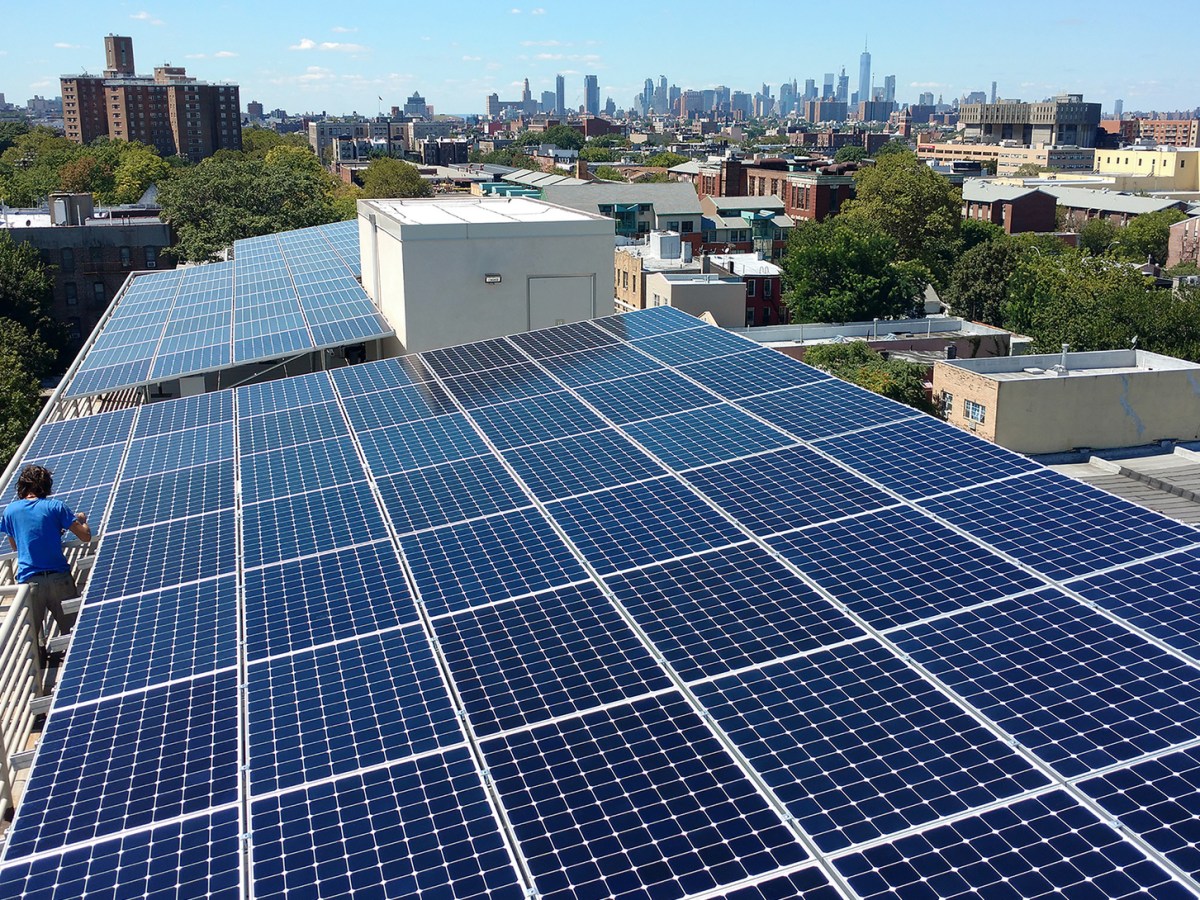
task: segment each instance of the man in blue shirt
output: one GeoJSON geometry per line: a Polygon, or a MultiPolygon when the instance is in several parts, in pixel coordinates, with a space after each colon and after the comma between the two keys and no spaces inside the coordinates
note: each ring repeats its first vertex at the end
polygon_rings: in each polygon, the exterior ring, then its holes
{"type": "Polygon", "coordinates": [[[33,585],[31,598],[34,622],[40,642],[44,645],[44,622],[47,609],[52,613],[61,633],[70,631],[70,621],[63,611],[62,602],[78,596],[78,590],[62,549],[62,534],[68,530],[83,542],[90,542],[92,536],[85,513],[74,514],[62,501],[50,498],[53,488],[52,472],[41,466],[28,464],[20,474],[17,486],[18,499],[7,506],[0,518],[0,532],[8,536],[10,545],[17,553],[17,579],[19,583],[33,585]]]}

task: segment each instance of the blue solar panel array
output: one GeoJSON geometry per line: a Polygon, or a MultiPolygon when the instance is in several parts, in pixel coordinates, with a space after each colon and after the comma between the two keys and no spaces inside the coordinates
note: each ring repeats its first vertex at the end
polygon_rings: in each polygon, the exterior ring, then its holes
{"type": "Polygon", "coordinates": [[[234,260],[138,276],[114,302],[116,306],[67,389],[67,397],[96,394],[319,349],[383,337],[393,333],[357,280],[360,274],[357,222],[349,221],[234,242],[234,260]]]}
{"type": "MultiPolygon", "coordinates": [[[[666,307],[47,426],[29,453],[57,470],[64,495],[91,506],[105,534],[43,740],[0,864],[0,896],[422,896],[586,898],[984,896],[1177,897],[1200,891],[1200,593],[1200,531],[1159,517],[666,307]]],[[[301,237],[267,244],[262,253],[304,254],[301,237]]],[[[281,310],[271,325],[282,336],[300,320],[281,310]]]]}

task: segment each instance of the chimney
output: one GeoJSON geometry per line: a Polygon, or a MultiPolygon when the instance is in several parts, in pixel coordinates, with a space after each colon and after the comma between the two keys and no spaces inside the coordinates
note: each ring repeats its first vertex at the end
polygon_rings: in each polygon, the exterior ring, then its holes
{"type": "Polygon", "coordinates": [[[576,163],[576,172],[575,176],[581,180],[592,181],[593,179],[589,171],[587,161],[581,158],[577,158],[576,163]]]}

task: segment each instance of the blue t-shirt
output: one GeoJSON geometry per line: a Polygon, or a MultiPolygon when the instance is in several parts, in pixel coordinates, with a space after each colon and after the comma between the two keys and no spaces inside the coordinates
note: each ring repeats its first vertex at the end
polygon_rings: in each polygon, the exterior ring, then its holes
{"type": "Polygon", "coordinates": [[[17,581],[23,583],[36,572],[68,572],[70,567],[62,551],[62,531],[70,527],[75,521],[74,513],[61,501],[51,498],[16,500],[9,504],[0,518],[0,532],[13,538],[17,546],[18,558],[17,581]]]}

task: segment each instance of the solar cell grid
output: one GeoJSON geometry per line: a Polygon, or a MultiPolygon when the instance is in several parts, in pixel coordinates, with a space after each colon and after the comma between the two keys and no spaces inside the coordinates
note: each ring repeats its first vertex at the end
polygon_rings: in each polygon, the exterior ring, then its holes
{"type": "MultiPolygon", "coordinates": [[[[80,490],[89,487],[111,484],[115,481],[125,448],[120,442],[97,448],[79,450],[54,456],[40,457],[28,456],[22,460],[21,468],[30,464],[42,465],[52,472],[55,491],[61,493],[80,490]]],[[[4,493],[5,497],[14,497],[20,470],[18,468],[4,493]]]]}
{"type": "Polygon", "coordinates": [[[679,675],[689,682],[863,636],[864,632],[785,567],[751,545],[740,545],[605,578],[605,583],[679,675]]]}
{"type": "Polygon", "coordinates": [[[373,632],[416,621],[417,611],[404,574],[391,542],[380,542],[311,556],[246,572],[245,579],[245,656],[250,661],[315,646],[334,639],[373,632]]]}
{"type": "Polygon", "coordinates": [[[237,601],[235,580],[231,575],[144,595],[130,602],[90,604],[73,634],[71,663],[65,670],[56,691],[56,704],[67,706],[229,668],[237,664],[237,601]]]}
{"type": "Polygon", "coordinates": [[[104,552],[98,557],[89,580],[87,594],[89,602],[128,596],[231,572],[237,567],[233,510],[223,511],[192,517],[168,524],[143,526],[112,534],[104,539],[104,552]]]}
{"type": "Polygon", "coordinates": [[[587,320],[546,329],[512,335],[508,338],[535,359],[543,359],[585,349],[616,344],[618,339],[610,333],[597,327],[587,320]]]}
{"type": "Polygon", "coordinates": [[[251,793],[257,795],[401,759],[463,741],[446,686],[420,625],[278,657],[250,666],[247,673],[247,703],[251,793]]]}
{"type": "Polygon", "coordinates": [[[1055,592],[1048,591],[1038,597],[1003,602],[979,612],[965,612],[948,619],[915,626],[893,637],[902,649],[1064,776],[1074,777],[1200,736],[1200,677],[1195,668],[1157,648],[1104,617],[1055,592]]]}
{"type": "Polygon", "coordinates": [[[1001,478],[1041,470],[1041,466],[1007,450],[969,435],[959,429],[927,416],[818,442],[820,449],[859,472],[908,498],[916,498],[1001,478]]]}
{"type": "Polygon", "coordinates": [[[436,619],[433,625],[476,735],[485,736],[507,729],[518,728],[556,716],[576,713],[596,706],[670,688],[672,684],[631,629],[627,626],[597,587],[590,585],[568,588],[436,619]]]}
{"type": "Polygon", "coordinates": [[[1167,754],[1078,783],[1080,788],[1099,803],[1124,826],[1140,836],[1174,864],[1194,878],[1200,875],[1200,750],[1192,748],[1185,751],[1167,754]]]}
{"type": "Polygon", "coordinates": [[[692,410],[625,426],[624,431],[676,470],[683,470],[793,445],[796,439],[757,420],[727,403],[697,410],[692,410]]]}
{"type": "Polygon", "coordinates": [[[502,455],[541,501],[567,497],[620,484],[660,477],[666,473],[665,469],[615,430],[608,429],[507,451],[502,455]],[[579,464],[578,460],[588,460],[588,465],[579,464]]]}
{"type": "Polygon", "coordinates": [[[540,364],[568,386],[574,387],[642,374],[648,372],[664,370],[662,364],[647,355],[638,352],[626,344],[617,344],[612,346],[604,346],[539,360],[540,364]]]}
{"type": "Polygon", "coordinates": [[[545,519],[536,510],[524,509],[401,537],[400,541],[422,600],[432,615],[524,595],[586,579],[585,571],[545,519]]]}
{"type": "Polygon", "coordinates": [[[1200,551],[1188,550],[1069,582],[1071,589],[1104,609],[1196,659],[1200,659],[1200,551]]]}
{"type": "Polygon", "coordinates": [[[683,477],[746,527],[759,535],[764,536],[878,508],[893,501],[873,486],[805,447],[791,447],[749,458],[696,469],[684,473],[683,477]]]}
{"type": "Polygon", "coordinates": [[[918,414],[910,407],[889,401],[837,379],[829,379],[786,390],[740,400],[739,405],[806,441],[914,417],[918,414]]]}
{"type": "Polygon", "coordinates": [[[701,327],[701,321],[694,317],[670,306],[665,306],[592,320],[596,324],[623,340],[630,340],[701,327]]]}
{"type": "Polygon", "coordinates": [[[231,672],[182,682],[61,712],[52,716],[39,744],[39,766],[32,774],[5,848],[9,858],[51,850],[234,802],[238,799],[237,704],[236,674],[231,672]]]}
{"type": "Polygon", "coordinates": [[[377,769],[252,802],[251,821],[254,836],[252,872],[255,898],[294,898],[299,892],[321,897],[351,895],[357,886],[389,897],[458,896],[494,900],[522,900],[526,897],[468,750],[462,748],[381,769],[377,769]]]}
{"type": "Polygon", "coordinates": [[[1017,898],[1065,896],[1087,900],[1118,897],[1180,898],[1192,895],[1141,852],[1060,790],[947,824],[836,861],[837,866],[859,897],[1008,897],[1017,898]]]}
{"type": "Polygon", "coordinates": [[[874,627],[884,629],[1043,586],[1043,581],[908,507],[892,507],[849,519],[842,519],[770,539],[771,546],[874,627]]]}
{"type": "Polygon", "coordinates": [[[746,352],[759,346],[746,338],[735,335],[721,329],[703,328],[682,331],[641,339],[633,342],[632,346],[669,365],[677,365],[682,363],[746,352]]]}
{"type": "Polygon", "coordinates": [[[240,832],[237,807],[230,807],[132,833],[117,838],[85,845],[0,869],[0,895],[28,900],[95,900],[136,895],[150,898],[235,896],[240,887],[240,832]]]}
{"type": "Polygon", "coordinates": [[[553,392],[518,401],[473,410],[471,415],[492,442],[501,450],[599,429],[606,427],[605,422],[584,404],[566,392],[553,392]]]}
{"type": "Polygon", "coordinates": [[[92,449],[115,443],[124,443],[128,437],[132,428],[135,409],[129,408],[87,417],[45,424],[39,429],[27,455],[31,458],[45,458],[85,448],[92,449]]]}
{"type": "Polygon", "coordinates": [[[644,566],[676,556],[734,543],[746,539],[742,532],[674,479],[665,479],[614,488],[593,494],[547,504],[547,509],[587,560],[602,574],[644,566]]]}
{"type": "Polygon", "coordinates": [[[677,365],[678,371],[728,399],[738,399],[830,379],[826,373],[805,365],[774,349],[748,349],[738,353],[736,359],[720,357],[677,365]]]}
{"type": "Polygon", "coordinates": [[[612,421],[619,425],[719,403],[719,399],[676,373],[664,370],[577,388],[579,395],[612,421]]]}
{"type": "Polygon", "coordinates": [[[122,481],[108,519],[107,530],[111,532],[191,516],[209,513],[234,506],[234,468],[231,461],[221,461],[215,463],[122,481]]]}
{"type": "Polygon", "coordinates": [[[590,896],[678,898],[804,860],[803,848],[680,695],[650,698],[482,742],[485,760],[541,896],[551,898],[590,896]]]}
{"type": "Polygon", "coordinates": [[[231,421],[233,417],[233,394],[229,390],[173,400],[168,403],[153,403],[141,407],[133,433],[133,437],[143,437],[161,434],[167,432],[231,421]]]}
{"type": "Polygon", "coordinates": [[[346,397],[343,402],[352,427],[357,431],[383,427],[457,412],[457,407],[446,392],[435,381],[392,390],[346,397]]]}
{"type": "Polygon", "coordinates": [[[279,412],[267,412],[257,416],[239,419],[239,446],[241,454],[251,454],[350,434],[340,407],[336,402],[323,402],[295,407],[284,406],[279,412]]]}
{"type": "Polygon", "coordinates": [[[234,435],[231,421],[217,424],[167,432],[131,440],[122,477],[129,478],[233,458],[234,452],[234,435]]]}
{"type": "Polygon", "coordinates": [[[377,477],[429,465],[452,461],[486,453],[488,448],[462,414],[453,414],[369,431],[358,435],[368,466],[377,477]]]}
{"type": "Polygon", "coordinates": [[[1176,522],[1073,479],[1044,470],[1002,484],[968,489],[920,502],[923,507],[1043,573],[1060,580],[1178,548],[1197,545],[1200,534],[1194,527],[1176,522]]]}
{"type": "Polygon", "coordinates": [[[466,409],[473,409],[539,395],[557,390],[560,386],[550,375],[540,369],[535,363],[523,362],[515,365],[489,369],[445,379],[443,383],[466,409]]]}
{"type": "Polygon", "coordinates": [[[823,852],[831,852],[1047,785],[1048,779],[1001,742],[970,715],[878,643],[866,641],[810,654],[806,657],[731,676],[695,688],[697,696],[823,852]]]}
{"type": "Polygon", "coordinates": [[[428,351],[421,354],[421,359],[436,374],[444,378],[448,378],[520,363],[526,363],[527,359],[519,349],[502,337],[478,342],[428,351]]]}
{"type": "Polygon", "coordinates": [[[277,450],[242,456],[240,466],[243,503],[248,504],[320,489],[335,490],[343,478],[362,469],[352,441],[348,436],[291,446],[277,450]]]}
{"type": "Polygon", "coordinates": [[[379,489],[387,515],[397,533],[401,534],[531,505],[517,482],[495,458],[485,456],[467,460],[422,468],[378,479],[379,489]]]}
{"type": "Polygon", "coordinates": [[[724,893],[719,896],[724,900],[839,900],[841,894],[834,888],[821,870],[814,866],[786,875],[769,879],[724,893]]]}
{"type": "Polygon", "coordinates": [[[249,568],[336,548],[347,547],[386,537],[388,530],[367,482],[354,482],[247,505],[242,507],[243,565],[249,568]]]}
{"type": "MultiPolygon", "coordinates": [[[[77,490],[60,491],[56,490],[53,496],[64,503],[74,513],[82,512],[88,514],[88,522],[93,532],[102,533],[107,526],[105,511],[113,491],[113,485],[100,485],[77,490]]],[[[64,543],[69,543],[77,540],[72,533],[68,531],[62,535],[64,543]]]]}
{"type": "Polygon", "coordinates": [[[149,378],[164,378],[176,375],[201,373],[210,370],[227,366],[231,359],[231,353],[227,344],[211,344],[194,349],[171,352],[162,352],[155,358],[149,378]]]}

